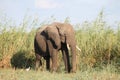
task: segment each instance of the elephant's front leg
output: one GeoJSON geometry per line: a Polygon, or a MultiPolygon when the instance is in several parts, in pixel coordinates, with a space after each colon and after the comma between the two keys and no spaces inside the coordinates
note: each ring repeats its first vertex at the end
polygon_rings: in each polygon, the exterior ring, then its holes
{"type": "Polygon", "coordinates": [[[53,43],[49,40],[47,40],[49,51],[50,56],[52,64],[52,66],[50,66],[51,68],[52,73],[53,71],[57,71],[58,63],[57,65],[58,57],[58,50],[54,48],[54,43],[52,44],[53,43]]]}
{"type": "Polygon", "coordinates": [[[39,54],[35,54],[36,56],[36,65],[35,69],[38,70],[39,66],[43,65],[42,64],[41,60],[41,56],[39,54]]]}
{"type": "Polygon", "coordinates": [[[67,46],[68,45],[64,44],[62,46],[62,52],[64,61],[65,67],[65,69],[69,74],[70,70],[70,63],[69,56],[69,52],[67,48],[67,46]]]}
{"type": "Polygon", "coordinates": [[[50,57],[49,55],[46,59],[46,69],[49,70],[50,70],[50,57]]]}
{"type": "Polygon", "coordinates": [[[52,72],[56,71],[54,72],[56,72],[58,67],[58,62],[57,64],[58,58],[58,51],[57,50],[53,50],[53,53],[51,53],[52,67],[52,72]]]}

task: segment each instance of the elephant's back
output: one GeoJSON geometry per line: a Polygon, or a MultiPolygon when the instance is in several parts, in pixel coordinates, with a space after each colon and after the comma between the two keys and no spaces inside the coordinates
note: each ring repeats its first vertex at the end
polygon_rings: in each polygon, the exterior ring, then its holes
{"type": "Polygon", "coordinates": [[[46,26],[42,26],[38,28],[36,34],[39,33],[43,32],[47,26],[46,24],[46,26]]]}

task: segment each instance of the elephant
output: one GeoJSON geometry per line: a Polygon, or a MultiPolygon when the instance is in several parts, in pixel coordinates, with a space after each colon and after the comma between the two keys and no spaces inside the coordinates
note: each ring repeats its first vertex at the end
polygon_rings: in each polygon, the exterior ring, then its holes
{"type": "Polygon", "coordinates": [[[62,52],[65,65],[65,70],[68,72],[76,72],[76,47],[75,32],[71,24],[65,23],[55,22],[53,23],[49,25],[48,25],[42,29],[41,29],[37,32],[35,37],[34,44],[36,56],[36,68],[38,68],[39,62],[39,60],[41,64],[40,58],[43,57],[46,61],[46,65],[47,69],[50,69],[50,57],[52,61],[52,71],[56,71],[58,66],[57,61],[58,51],[61,50],[62,52]],[[70,65],[69,52],[68,47],[70,47],[72,55],[72,66],[70,65]]]}

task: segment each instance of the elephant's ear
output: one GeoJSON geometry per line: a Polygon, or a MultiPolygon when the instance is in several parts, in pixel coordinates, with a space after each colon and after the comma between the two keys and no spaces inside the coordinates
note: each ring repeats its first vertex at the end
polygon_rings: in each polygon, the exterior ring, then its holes
{"type": "Polygon", "coordinates": [[[60,38],[57,28],[54,26],[49,26],[45,29],[46,35],[47,33],[47,37],[50,41],[51,40],[52,43],[54,47],[59,48],[60,48],[61,44],[60,38]]]}
{"type": "Polygon", "coordinates": [[[55,27],[57,27],[59,35],[60,35],[61,42],[64,43],[66,42],[66,36],[65,32],[66,34],[65,29],[63,24],[59,24],[55,27]]]}

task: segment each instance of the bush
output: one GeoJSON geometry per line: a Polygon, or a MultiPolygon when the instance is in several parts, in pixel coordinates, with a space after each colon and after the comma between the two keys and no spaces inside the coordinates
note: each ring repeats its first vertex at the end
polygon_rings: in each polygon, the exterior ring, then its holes
{"type": "Polygon", "coordinates": [[[33,55],[29,56],[31,55],[27,52],[25,51],[20,51],[16,53],[16,55],[15,53],[11,59],[11,63],[12,67],[18,68],[22,68],[33,67],[34,63],[35,59],[34,61],[34,56],[33,55]]]}

